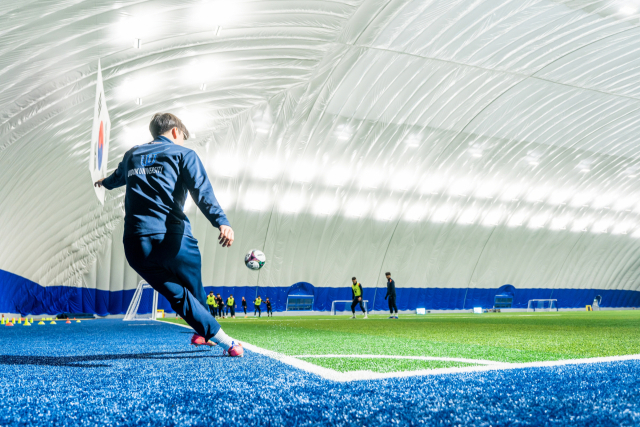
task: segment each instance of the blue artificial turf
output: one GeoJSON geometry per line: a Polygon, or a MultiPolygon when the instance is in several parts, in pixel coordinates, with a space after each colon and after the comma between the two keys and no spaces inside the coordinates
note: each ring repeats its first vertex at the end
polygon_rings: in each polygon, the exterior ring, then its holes
{"type": "Polygon", "coordinates": [[[310,425],[476,425],[480,426],[517,425],[640,425],[640,362],[636,361],[492,372],[380,380],[341,384],[328,381],[251,352],[241,359],[223,358],[219,348],[197,350],[189,346],[190,333],[186,328],[155,322],[124,322],[120,320],[97,320],[71,324],[0,327],[0,426],[46,425],[83,426],[120,425],[145,426],[310,425]]]}

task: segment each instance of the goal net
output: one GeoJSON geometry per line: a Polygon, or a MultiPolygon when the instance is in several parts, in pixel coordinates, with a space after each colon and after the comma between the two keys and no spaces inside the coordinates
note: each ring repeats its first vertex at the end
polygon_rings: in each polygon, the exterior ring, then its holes
{"type": "MultiPolygon", "coordinates": [[[[351,309],[352,300],[336,300],[332,302],[331,311],[331,315],[341,315],[352,314],[351,309]]],[[[365,312],[369,313],[368,304],[368,300],[362,300],[365,312]]],[[[359,304],[355,306],[356,314],[361,313],[360,305],[359,304]]]]}
{"type": "Polygon", "coordinates": [[[557,299],[534,299],[528,301],[528,305],[527,310],[529,312],[541,312],[558,311],[557,304],[557,299]]]}
{"type": "Polygon", "coordinates": [[[138,284],[125,316],[123,320],[127,321],[134,320],[155,320],[157,315],[158,293],[146,281],[142,280],[138,284]]]}

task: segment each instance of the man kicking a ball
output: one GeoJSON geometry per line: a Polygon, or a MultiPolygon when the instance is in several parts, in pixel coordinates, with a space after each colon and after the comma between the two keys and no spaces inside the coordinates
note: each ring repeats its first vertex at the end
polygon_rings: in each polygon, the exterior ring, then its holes
{"type": "Polygon", "coordinates": [[[356,319],[355,311],[355,307],[359,304],[362,311],[364,315],[364,319],[367,319],[368,317],[363,305],[362,298],[363,292],[362,285],[357,281],[356,277],[352,277],[352,288],[351,286],[352,294],[352,299],[353,299],[351,307],[352,313],[352,319],[356,319]]]}
{"type": "Polygon", "coordinates": [[[212,225],[220,230],[219,243],[224,247],[230,247],[234,240],[234,233],[226,216],[217,201],[203,165],[195,152],[182,146],[189,136],[189,132],[179,118],[169,113],[157,113],[151,120],[149,128],[154,140],[149,143],[134,147],[128,151],[113,174],[96,182],[97,187],[103,186],[109,190],[126,185],[125,202],[125,222],[123,243],[126,257],[131,267],[155,289],[167,299],[174,311],[196,331],[191,340],[192,345],[220,345],[229,356],[243,356],[242,345],[224,333],[219,324],[207,308],[207,301],[201,278],[201,259],[196,239],[192,235],[190,223],[183,210],[188,191],[196,204],[212,225]]]}

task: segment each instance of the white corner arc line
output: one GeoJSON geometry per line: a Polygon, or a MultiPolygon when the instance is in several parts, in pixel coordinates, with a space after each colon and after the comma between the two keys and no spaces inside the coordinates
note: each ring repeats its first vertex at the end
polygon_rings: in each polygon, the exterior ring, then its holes
{"type": "MultiPolygon", "coordinates": [[[[579,359],[521,363],[499,363],[465,367],[441,368],[436,369],[381,373],[366,370],[360,371],[341,372],[319,366],[296,358],[301,356],[289,356],[269,350],[258,347],[243,341],[243,347],[251,351],[274,359],[291,366],[319,376],[325,379],[338,382],[360,381],[380,379],[402,378],[418,376],[426,376],[506,370],[529,368],[535,368],[602,363],[636,360],[640,360],[640,354],[579,359]]],[[[190,326],[156,320],[161,323],[177,326],[193,330],[190,326]]],[[[327,357],[320,355],[319,357],[327,357]]]]}

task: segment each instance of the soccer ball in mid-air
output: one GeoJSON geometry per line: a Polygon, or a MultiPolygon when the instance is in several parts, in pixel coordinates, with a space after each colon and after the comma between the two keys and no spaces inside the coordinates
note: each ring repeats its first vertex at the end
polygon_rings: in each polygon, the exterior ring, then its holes
{"type": "Polygon", "coordinates": [[[263,267],[266,261],[266,257],[264,253],[259,250],[255,249],[249,251],[245,256],[245,264],[249,269],[254,270],[258,270],[263,267]]]}

